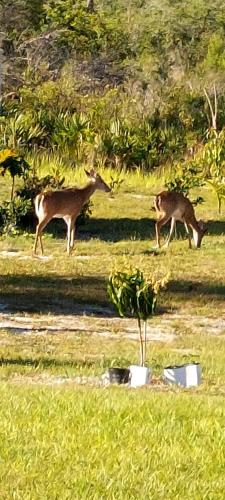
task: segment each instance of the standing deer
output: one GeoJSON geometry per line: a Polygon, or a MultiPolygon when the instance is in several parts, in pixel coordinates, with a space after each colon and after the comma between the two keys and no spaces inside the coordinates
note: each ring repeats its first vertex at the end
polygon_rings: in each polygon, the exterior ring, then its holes
{"type": "Polygon", "coordinates": [[[155,208],[159,215],[159,219],[156,223],[156,233],[157,247],[160,248],[160,228],[171,219],[171,223],[169,235],[167,237],[164,245],[168,247],[174,231],[176,221],[178,220],[183,222],[187,233],[188,234],[189,248],[192,248],[190,229],[192,229],[194,242],[196,247],[200,248],[203,237],[207,229],[204,223],[196,220],[194,209],[192,204],[189,199],[182,194],[171,191],[163,191],[156,196],[154,204],[155,204],[155,208]]]}
{"type": "Polygon", "coordinates": [[[36,229],[36,233],[33,253],[36,254],[38,239],[40,240],[41,250],[43,256],[42,231],[52,218],[63,218],[67,225],[67,253],[70,254],[74,245],[74,240],[75,224],[77,217],[81,211],[83,206],[87,203],[90,198],[97,189],[107,192],[111,191],[110,187],[105,183],[99,174],[93,169],[89,172],[85,170],[86,175],[90,178],[90,182],[83,188],[69,188],[53,191],[49,191],[38,194],[35,199],[35,211],[38,219],[38,223],[36,229]]]}

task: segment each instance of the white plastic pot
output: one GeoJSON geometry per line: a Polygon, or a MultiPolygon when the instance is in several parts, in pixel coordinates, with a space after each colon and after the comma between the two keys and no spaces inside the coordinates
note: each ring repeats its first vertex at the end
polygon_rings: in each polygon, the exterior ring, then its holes
{"type": "Polygon", "coordinates": [[[180,385],[184,387],[191,387],[200,385],[201,381],[201,365],[198,363],[191,363],[178,366],[170,366],[165,368],[163,374],[164,372],[164,380],[170,384],[175,384],[180,385]]]}
{"type": "Polygon", "coordinates": [[[150,369],[147,367],[143,367],[139,365],[132,365],[128,368],[130,368],[130,386],[133,387],[138,387],[143,386],[150,383],[150,378],[151,374],[150,373],[150,369]]]}

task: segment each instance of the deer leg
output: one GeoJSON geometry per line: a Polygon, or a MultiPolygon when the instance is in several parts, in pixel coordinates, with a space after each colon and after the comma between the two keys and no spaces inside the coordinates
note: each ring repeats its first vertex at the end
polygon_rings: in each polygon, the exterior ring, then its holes
{"type": "MultiPolygon", "coordinates": [[[[39,237],[38,226],[37,224],[36,230],[35,241],[33,249],[33,254],[36,255],[37,253],[37,245],[39,237]]],[[[43,244],[41,249],[42,253],[43,255],[43,244]]]]}
{"type": "Polygon", "coordinates": [[[167,216],[165,215],[159,219],[156,223],[155,227],[156,233],[156,247],[159,248],[160,248],[160,230],[163,225],[167,223],[170,218],[170,217],[167,216]]]}
{"type": "Polygon", "coordinates": [[[168,247],[171,240],[172,236],[174,232],[176,221],[174,217],[172,217],[171,220],[170,231],[166,239],[164,246],[167,247],[168,247]]]}
{"type": "Polygon", "coordinates": [[[47,224],[50,220],[50,218],[45,218],[37,224],[36,230],[35,241],[33,250],[33,254],[36,255],[37,253],[37,247],[38,239],[40,240],[41,252],[43,256],[44,251],[43,250],[42,236],[42,232],[47,224]]]}
{"type": "Polygon", "coordinates": [[[71,240],[72,222],[71,217],[67,216],[63,217],[63,218],[67,225],[67,254],[70,255],[71,244],[71,240]]]}
{"type": "Polygon", "coordinates": [[[190,228],[189,224],[185,221],[184,220],[184,225],[188,236],[189,248],[190,249],[192,248],[191,237],[190,228]]]}
{"type": "Polygon", "coordinates": [[[70,249],[72,250],[74,246],[75,228],[75,220],[72,220],[71,223],[71,234],[70,245],[70,249]]]}

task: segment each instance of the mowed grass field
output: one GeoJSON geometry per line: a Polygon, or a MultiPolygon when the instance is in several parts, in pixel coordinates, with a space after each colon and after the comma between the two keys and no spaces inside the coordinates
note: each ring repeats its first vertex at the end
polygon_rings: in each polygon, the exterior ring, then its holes
{"type": "MultiPolygon", "coordinates": [[[[225,327],[225,205],[219,216],[215,197],[210,189],[204,188],[201,193],[206,202],[195,209],[198,217],[208,222],[208,231],[199,250],[190,250],[182,227],[177,227],[177,237],[166,250],[152,251],[155,244],[153,194],[164,188],[163,181],[152,176],[143,176],[137,172],[124,176],[124,182],[114,197],[99,192],[94,194],[92,216],[86,224],[78,227],[74,252],[69,258],[66,254],[64,222],[55,233],[54,223],[50,223],[43,239],[46,259],[32,258],[33,233],[0,239],[1,328],[0,333],[0,444],[0,498],[5,499],[161,499],[223,499],[225,484],[225,327]],[[153,273],[160,276],[170,272],[170,283],[159,299],[156,315],[149,322],[148,332],[173,329],[173,335],[167,339],[153,336],[148,344],[147,363],[151,368],[154,383],[147,388],[133,389],[126,387],[95,387],[88,383],[81,387],[74,377],[102,375],[111,365],[127,366],[139,360],[138,339],[124,334],[123,320],[118,321],[108,300],[106,289],[108,276],[113,266],[122,266],[128,261],[143,269],[147,275],[153,273]],[[165,386],[162,382],[163,366],[191,361],[201,362],[203,379],[199,388],[187,389],[165,386]],[[58,331],[57,326],[64,318],[64,328],[58,331]],[[10,320],[14,326],[6,326],[10,320]]],[[[75,178],[71,171],[65,171],[69,185],[86,183],[84,174],[80,169],[75,178]]],[[[112,173],[106,170],[102,175],[110,183],[112,173]]],[[[1,185],[1,198],[9,187],[1,185]]]]}

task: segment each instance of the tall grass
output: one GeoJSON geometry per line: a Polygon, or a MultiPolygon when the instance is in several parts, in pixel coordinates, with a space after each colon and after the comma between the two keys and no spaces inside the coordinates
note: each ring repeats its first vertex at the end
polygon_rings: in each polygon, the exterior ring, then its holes
{"type": "MultiPolygon", "coordinates": [[[[86,179],[84,169],[88,169],[92,168],[91,162],[88,162],[82,166],[76,165],[70,157],[61,155],[57,153],[43,153],[41,154],[34,154],[28,159],[34,170],[38,175],[43,176],[53,172],[59,170],[61,175],[65,177],[65,183],[69,185],[74,185],[74,183],[78,185],[84,183],[86,179]]],[[[139,189],[146,190],[151,189],[153,185],[157,184],[159,185],[161,181],[156,173],[145,173],[139,168],[128,171],[122,170],[117,170],[111,167],[103,167],[100,165],[96,165],[99,172],[104,178],[106,182],[110,183],[113,179],[118,178],[122,180],[121,187],[122,189],[131,190],[139,189]]]]}

